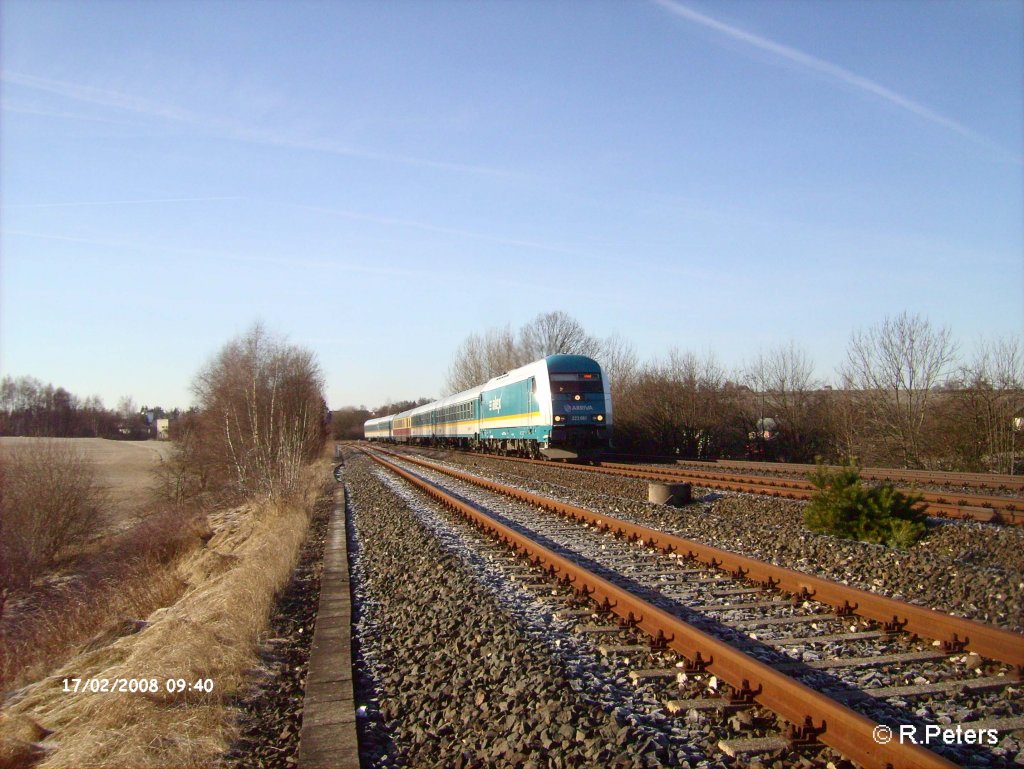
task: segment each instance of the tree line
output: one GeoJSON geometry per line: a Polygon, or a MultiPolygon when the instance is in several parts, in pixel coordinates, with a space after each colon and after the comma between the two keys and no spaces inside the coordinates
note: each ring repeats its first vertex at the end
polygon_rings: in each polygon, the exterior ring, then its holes
{"type": "Polygon", "coordinates": [[[289,493],[296,485],[303,467],[321,454],[329,429],[322,371],[314,353],[273,334],[258,323],[228,343],[201,368],[191,383],[196,403],[185,412],[145,406],[138,408],[130,397],[122,398],[116,410],[105,409],[98,397],[80,399],[63,388],[42,383],[33,377],[5,378],[0,382],[0,436],[138,438],[149,437],[147,417],[170,419],[170,435],[179,450],[160,467],[165,495],[179,502],[207,493],[238,495],[289,493]]]}
{"type": "Polygon", "coordinates": [[[0,436],[61,437],[96,437],[139,440],[149,436],[148,416],[175,419],[181,414],[179,408],[167,412],[163,408],[143,406],[140,410],[129,396],[121,398],[116,409],[106,408],[98,396],[80,397],[60,386],[55,387],[30,376],[15,377],[5,376],[0,382],[0,436]]]}
{"type": "MultiPolygon", "coordinates": [[[[509,369],[557,353],[589,355],[600,361],[612,388],[615,449],[692,459],[745,458],[811,462],[820,457],[827,462],[971,471],[1009,472],[1024,435],[1019,430],[1024,412],[1024,346],[1018,336],[984,341],[970,359],[962,359],[950,329],[936,326],[922,316],[902,313],[851,335],[845,360],[830,383],[816,379],[814,361],[795,341],[769,348],[742,366],[727,369],[714,354],[672,349],[662,356],[642,362],[630,342],[617,335],[598,339],[565,312],[543,313],[516,331],[507,326],[470,334],[457,349],[447,376],[448,393],[467,389],[509,369]]],[[[402,410],[429,399],[373,409],[349,408],[334,412],[334,433],[339,438],[360,438],[364,419],[402,410]]]]}

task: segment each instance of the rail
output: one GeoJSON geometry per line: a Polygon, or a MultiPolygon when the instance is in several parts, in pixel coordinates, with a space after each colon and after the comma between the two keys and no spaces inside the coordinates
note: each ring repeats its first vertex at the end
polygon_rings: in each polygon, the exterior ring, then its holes
{"type": "MultiPolygon", "coordinates": [[[[906,494],[915,494],[921,497],[926,504],[925,512],[931,515],[959,518],[968,518],[985,522],[1001,521],[1017,525],[1024,525],[1024,501],[1013,497],[982,495],[965,495],[955,492],[941,492],[919,491],[904,488],[899,490],[906,494]]],[[[782,477],[753,476],[711,471],[652,468],[645,471],[661,477],[690,481],[711,481],[702,485],[740,491],[748,491],[798,499],[809,499],[817,489],[808,480],[782,477]]],[[[617,463],[602,463],[601,467],[630,473],[635,472],[634,466],[617,463]]]]}
{"type": "MultiPolygon", "coordinates": [[[[632,465],[609,463],[594,465],[572,463],[555,465],[583,471],[658,481],[669,479],[680,482],[689,482],[709,488],[778,497],[801,501],[809,500],[815,492],[813,485],[802,479],[739,475],[713,471],[647,467],[639,469],[632,465]]],[[[901,489],[906,493],[920,494],[924,498],[926,515],[1024,526],[1024,501],[1015,497],[983,496],[967,496],[950,492],[918,492],[908,489],[901,489]]],[[[503,461],[530,463],[552,466],[551,460],[537,460],[518,457],[498,456],[503,461]]]]}
{"type": "Polygon", "coordinates": [[[852,614],[872,620],[893,631],[898,630],[941,642],[948,651],[969,650],[988,658],[1006,663],[1024,672],[1024,635],[972,620],[951,615],[769,563],[636,524],[570,504],[561,502],[414,457],[402,455],[402,459],[475,485],[577,520],[583,521],[669,553],[679,553],[738,577],[829,605],[840,615],[852,614]]]}
{"type": "Polygon", "coordinates": [[[873,737],[877,724],[864,716],[719,640],[546,548],[421,478],[364,449],[371,458],[507,544],[553,577],[558,577],[578,593],[619,616],[627,626],[638,628],[650,636],[658,646],[671,648],[700,669],[709,671],[732,686],[741,700],[755,702],[771,710],[790,724],[787,736],[794,744],[820,741],[865,767],[881,769],[891,767],[951,769],[957,765],[920,746],[896,741],[880,745],[873,737]]]}

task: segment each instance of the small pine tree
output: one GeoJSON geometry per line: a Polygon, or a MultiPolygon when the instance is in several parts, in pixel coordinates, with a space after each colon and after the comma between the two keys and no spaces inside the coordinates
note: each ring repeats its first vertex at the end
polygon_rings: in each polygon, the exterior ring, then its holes
{"type": "Polygon", "coordinates": [[[804,515],[805,524],[814,532],[901,548],[908,547],[921,538],[926,530],[924,509],[921,496],[904,494],[888,484],[875,487],[864,487],[861,483],[858,467],[851,464],[832,470],[819,461],[816,470],[807,477],[819,490],[806,507],[804,515]]]}

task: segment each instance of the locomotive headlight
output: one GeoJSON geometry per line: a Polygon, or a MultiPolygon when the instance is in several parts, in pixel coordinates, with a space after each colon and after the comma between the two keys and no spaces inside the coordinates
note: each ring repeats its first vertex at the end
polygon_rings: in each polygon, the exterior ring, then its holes
{"type": "Polygon", "coordinates": [[[576,394],[574,397],[574,400],[579,401],[581,400],[581,396],[580,394],[576,394]]]}
{"type": "Polygon", "coordinates": [[[603,422],[604,420],[604,415],[600,414],[595,415],[595,420],[599,422],[603,422]]]}
{"type": "Polygon", "coordinates": [[[555,415],[557,416],[554,416],[554,422],[558,423],[564,421],[564,417],[559,415],[555,415]]]}

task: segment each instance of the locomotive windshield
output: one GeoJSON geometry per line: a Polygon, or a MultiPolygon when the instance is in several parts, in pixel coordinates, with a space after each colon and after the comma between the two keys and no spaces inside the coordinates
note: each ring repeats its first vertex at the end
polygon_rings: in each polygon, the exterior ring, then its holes
{"type": "Polygon", "coordinates": [[[553,394],[564,394],[569,395],[589,393],[603,393],[603,385],[599,374],[593,373],[576,373],[572,374],[551,374],[551,389],[553,394]]]}

